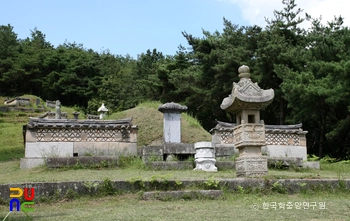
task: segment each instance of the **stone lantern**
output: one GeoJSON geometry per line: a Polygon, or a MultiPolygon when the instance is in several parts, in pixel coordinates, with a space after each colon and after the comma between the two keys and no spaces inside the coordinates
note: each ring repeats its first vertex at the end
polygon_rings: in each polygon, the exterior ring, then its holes
{"type": "Polygon", "coordinates": [[[106,115],[106,114],[108,111],[108,110],[105,106],[103,102],[101,106],[98,110],[98,111],[100,114],[100,119],[105,119],[106,115]]]}
{"type": "Polygon", "coordinates": [[[235,114],[237,125],[233,130],[235,148],[239,149],[239,156],[236,160],[236,172],[238,177],[245,176],[259,176],[267,174],[267,158],[261,154],[261,147],[266,145],[265,136],[265,126],[263,120],[260,120],[260,110],[264,108],[272,102],[274,97],[274,89],[265,90],[261,89],[257,84],[252,82],[250,78],[250,71],[248,66],[243,65],[238,70],[240,79],[238,83],[233,82],[233,88],[231,94],[222,101],[221,108],[227,112],[235,114]]]}

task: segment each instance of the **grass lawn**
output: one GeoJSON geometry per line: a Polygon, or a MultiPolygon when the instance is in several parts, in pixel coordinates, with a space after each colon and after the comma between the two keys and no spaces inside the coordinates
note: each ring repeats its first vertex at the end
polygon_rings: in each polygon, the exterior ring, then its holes
{"type": "MultiPolygon", "coordinates": [[[[273,194],[269,195],[247,194],[236,194],[230,193],[225,195],[225,199],[215,200],[193,200],[189,201],[185,200],[173,201],[143,201],[138,194],[129,194],[112,196],[99,198],[91,197],[83,197],[70,201],[63,201],[47,204],[34,204],[35,211],[27,214],[34,220],[124,220],[221,220],[349,220],[350,212],[350,207],[349,194],[336,194],[320,193],[316,195],[301,194],[293,195],[273,194]],[[300,208],[297,207],[298,203],[302,205],[300,208]],[[319,204],[325,203],[325,207],[319,204]],[[276,209],[272,206],[276,203],[276,209]]],[[[13,212],[8,216],[7,220],[29,220],[23,212],[13,212]]],[[[9,208],[1,204],[0,209],[0,221],[8,214],[9,208]]]]}
{"type": "MultiPolygon", "coordinates": [[[[213,179],[230,178],[236,177],[236,174],[234,170],[219,171],[215,173],[209,173],[201,171],[183,170],[155,171],[142,168],[141,163],[137,161],[125,168],[95,169],[49,169],[45,167],[41,167],[27,170],[21,170],[19,167],[19,160],[10,161],[0,162],[0,184],[32,182],[57,181],[87,181],[102,180],[106,178],[113,180],[129,180],[135,178],[141,178],[144,180],[149,180],[153,177],[164,177],[167,179],[185,179],[189,180],[196,179],[205,179],[209,178],[213,179]]],[[[350,179],[350,164],[339,162],[337,163],[321,163],[321,170],[315,170],[307,169],[299,171],[299,172],[291,170],[274,170],[270,169],[266,178],[286,179],[291,178],[312,178],[316,179],[323,178],[346,179],[350,179]]]]}

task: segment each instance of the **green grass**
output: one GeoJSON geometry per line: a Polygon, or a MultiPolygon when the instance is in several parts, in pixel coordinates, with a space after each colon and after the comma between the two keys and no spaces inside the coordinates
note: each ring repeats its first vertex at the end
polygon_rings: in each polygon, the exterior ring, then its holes
{"type": "Polygon", "coordinates": [[[1,136],[0,143],[0,161],[9,160],[20,159],[18,158],[24,157],[24,146],[23,141],[22,128],[23,124],[17,123],[0,123],[0,138],[1,136]]]}
{"type": "MultiPolygon", "coordinates": [[[[27,124],[29,120],[29,117],[37,117],[45,112],[37,113],[39,112],[22,112],[12,111],[10,112],[0,112],[0,161],[5,161],[10,160],[19,159],[24,157],[24,147],[22,129],[23,125],[27,124]]],[[[76,110],[74,108],[66,107],[62,106],[61,110],[68,113],[68,118],[74,118],[72,113],[76,110]]],[[[28,95],[27,94],[19,97],[23,97],[31,99],[31,106],[36,108],[35,101],[38,96],[28,95]]],[[[0,97],[0,104],[3,104],[5,97],[0,97]]],[[[45,108],[46,111],[54,111],[55,108],[45,108]]],[[[39,106],[45,105],[44,101],[41,98],[41,105],[39,106]]],[[[85,118],[84,117],[83,113],[78,117],[81,119],[85,118]]]]}
{"type": "MultiPolygon", "coordinates": [[[[320,193],[316,195],[298,194],[293,195],[279,194],[264,195],[250,194],[226,194],[225,198],[220,200],[195,200],[161,201],[154,200],[146,201],[142,200],[138,194],[130,194],[111,196],[99,198],[93,197],[83,197],[73,200],[63,200],[55,203],[43,204],[36,203],[34,206],[35,211],[27,214],[34,220],[132,220],[228,220],[334,220],[349,220],[350,210],[349,194],[336,194],[320,193]],[[316,203],[316,207],[307,209],[302,208],[296,210],[295,203],[316,203]],[[290,209],[283,209],[278,207],[279,203],[288,203],[289,201],[294,206],[290,209]],[[326,209],[320,209],[319,204],[324,202],[326,209]],[[272,202],[277,204],[276,210],[270,206],[272,202]],[[269,206],[265,205],[269,202],[269,206]]],[[[6,220],[27,220],[25,214],[21,212],[12,212],[6,220]]],[[[0,221],[8,214],[8,205],[0,205],[0,221]]]]}
{"type": "MultiPolygon", "coordinates": [[[[148,170],[142,167],[142,166],[139,162],[135,162],[134,165],[127,165],[122,168],[90,169],[76,169],[72,168],[68,169],[47,169],[46,167],[42,167],[26,170],[21,170],[19,167],[19,161],[12,161],[0,162],[0,184],[9,184],[30,182],[73,181],[85,181],[102,180],[107,177],[113,180],[128,180],[138,178],[145,180],[149,180],[153,177],[167,177],[167,179],[181,180],[184,179],[190,180],[201,179],[226,179],[235,178],[236,174],[234,170],[229,170],[219,171],[215,173],[209,173],[201,171],[183,170],[159,171],[148,170]]],[[[269,169],[268,173],[264,178],[285,179],[291,179],[295,178],[302,179],[319,179],[323,178],[330,179],[350,179],[350,164],[343,164],[338,162],[333,164],[330,168],[326,168],[324,164],[321,164],[322,168],[321,170],[314,170],[308,169],[301,172],[281,170],[275,170],[269,169]]]]}

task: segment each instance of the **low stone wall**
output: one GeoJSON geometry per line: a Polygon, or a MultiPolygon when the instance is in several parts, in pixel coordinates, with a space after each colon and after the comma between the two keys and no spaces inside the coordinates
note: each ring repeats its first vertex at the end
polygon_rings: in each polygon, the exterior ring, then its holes
{"type": "Polygon", "coordinates": [[[51,157],[67,157],[90,156],[109,156],[132,155],[137,155],[137,126],[132,126],[131,119],[119,120],[78,120],[56,119],[51,119],[31,118],[26,127],[25,138],[25,158],[21,158],[21,168],[30,168],[38,166],[45,163],[45,159],[51,157]]]}
{"type": "MultiPolygon", "coordinates": [[[[262,147],[262,153],[267,155],[269,157],[296,157],[304,159],[302,160],[307,160],[306,135],[307,131],[301,130],[302,124],[298,124],[296,125],[265,125],[265,129],[266,145],[262,147]]],[[[212,135],[212,142],[214,143],[216,151],[216,157],[225,157],[234,155],[234,153],[238,153],[238,149],[234,145],[234,138],[233,129],[237,124],[233,124],[219,121],[215,128],[210,131],[212,135]]]]}
{"type": "Polygon", "coordinates": [[[3,112],[13,111],[24,112],[34,112],[38,113],[41,112],[45,112],[45,109],[43,108],[32,108],[20,107],[4,106],[0,106],[0,111],[3,112]]]}
{"type": "Polygon", "coordinates": [[[160,161],[156,161],[154,162],[147,162],[145,165],[153,170],[193,170],[194,167],[193,162],[185,161],[176,161],[172,162],[160,161]]]}
{"type": "Polygon", "coordinates": [[[94,166],[103,164],[102,166],[106,165],[111,166],[117,166],[119,157],[101,156],[86,156],[82,157],[68,157],[48,158],[46,160],[46,165],[50,168],[55,168],[69,166],[74,166],[78,164],[82,165],[83,166],[94,166]]]}
{"type": "MultiPolygon", "coordinates": [[[[342,188],[350,189],[350,179],[341,180],[333,179],[262,179],[254,178],[250,179],[242,178],[235,178],[233,179],[218,179],[218,184],[216,189],[224,188],[230,191],[234,191],[240,188],[273,189],[276,184],[274,183],[278,182],[279,188],[283,188],[289,193],[298,193],[299,191],[318,188],[326,191],[326,186],[331,192],[341,187],[342,188]]],[[[65,195],[69,191],[73,191],[80,195],[94,194],[101,188],[103,181],[69,181],[65,182],[48,182],[1,184],[0,187],[0,198],[6,202],[10,199],[10,187],[27,188],[35,188],[35,200],[39,200],[39,198],[44,197],[50,198],[57,195],[61,197],[65,195]],[[95,186],[94,189],[90,187],[95,186]]],[[[208,180],[204,179],[199,180],[168,180],[164,181],[160,180],[158,182],[152,181],[137,180],[129,181],[120,180],[118,181],[111,181],[112,186],[114,191],[120,193],[133,192],[137,192],[141,190],[147,191],[158,190],[171,190],[184,189],[203,188],[208,180]]]]}
{"type": "Polygon", "coordinates": [[[30,106],[30,100],[29,98],[25,98],[15,97],[17,98],[7,99],[6,99],[4,103],[5,105],[14,106],[30,106]]]}

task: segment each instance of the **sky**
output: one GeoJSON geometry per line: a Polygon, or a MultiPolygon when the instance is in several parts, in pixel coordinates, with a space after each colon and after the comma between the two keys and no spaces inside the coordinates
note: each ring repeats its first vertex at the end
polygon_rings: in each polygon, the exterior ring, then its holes
{"type": "MultiPolygon", "coordinates": [[[[46,40],[56,47],[66,42],[82,44],[84,48],[100,52],[108,50],[113,54],[122,56],[129,55],[135,58],[140,54],[155,48],[166,55],[174,55],[180,44],[189,47],[181,32],[185,31],[195,37],[203,37],[202,30],[213,32],[217,30],[221,32],[223,28],[223,17],[240,26],[258,25],[262,27],[266,27],[265,18],[273,18],[273,11],[283,9],[282,0],[29,0],[2,0],[0,7],[0,25],[10,25],[14,27],[14,31],[20,40],[30,37],[31,30],[35,28],[46,35],[46,40]]],[[[350,7],[350,1],[344,0],[296,0],[296,4],[306,12],[314,17],[322,17],[323,22],[330,21],[336,16],[342,15],[345,19],[344,25],[350,26],[350,18],[347,18],[347,11],[350,7]]],[[[304,23],[305,28],[309,26],[304,23]]]]}

